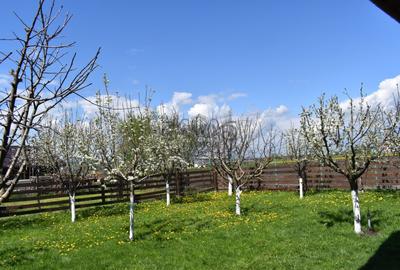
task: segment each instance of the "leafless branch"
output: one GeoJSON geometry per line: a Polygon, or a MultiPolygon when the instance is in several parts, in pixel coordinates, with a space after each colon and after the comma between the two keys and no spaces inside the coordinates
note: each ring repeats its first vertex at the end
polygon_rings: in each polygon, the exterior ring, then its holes
{"type": "MultiPolygon", "coordinates": [[[[11,53],[4,55],[0,63],[9,60],[14,66],[10,73],[12,80],[7,94],[0,99],[0,105],[2,121],[0,138],[0,163],[4,165],[6,157],[12,145],[18,142],[21,147],[25,147],[30,131],[38,126],[45,115],[67,97],[91,85],[86,83],[90,75],[96,68],[100,50],[100,48],[86,65],[79,69],[75,67],[75,53],[70,60],[66,59],[68,51],[76,43],[58,43],[62,33],[72,17],[67,14],[62,22],[56,25],[62,14],[62,8],[56,11],[55,6],[55,1],[49,1],[49,5],[45,6],[45,0],[39,0],[37,8],[33,17],[29,23],[16,14],[17,19],[21,22],[24,29],[24,34],[14,33],[14,37],[8,40],[16,42],[17,47],[13,58],[11,53]]],[[[14,158],[15,160],[7,170],[0,178],[0,203],[6,200],[15,185],[16,181],[11,181],[13,172],[23,158],[20,151],[16,151],[14,158]]]]}

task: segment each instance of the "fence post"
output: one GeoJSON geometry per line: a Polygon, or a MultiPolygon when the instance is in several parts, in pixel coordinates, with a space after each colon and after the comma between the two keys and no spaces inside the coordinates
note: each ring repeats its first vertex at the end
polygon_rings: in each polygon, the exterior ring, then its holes
{"type": "Polygon", "coordinates": [[[211,173],[214,181],[215,191],[218,192],[218,176],[216,171],[214,170],[210,170],[211,173]]]}
{"type": "Polygon", "coordinates": [[[101,186],[101,196],[102,204],[105,204],[105,189],[103,181],[100,182],[101,186]]]}
{"type": "Polygon", "coordinates": [[[176,191],[176,195],[178,198],[181,194],[181,179],[182,173],[180,171],[176,170],[175,175],[175,181],[176,191]]]}
{"type": "Polygon", "coordinates": [[[379,181],[378,179],[377,164],[379,163],[375,162],[374,166],[375,180],[375,189],[380,189],[379,181]]]}
{"type": "Polygon", "coordinates": [[[185,186],[185,190],[188,189],[190,189],[191,182],[190,179],[191,175],[188,170],[187,172],[186,170],[185,186]]]}
{"type": "Polygon", "coordinates": [[[319,163],[320,179],[317,185],[316,186],[316,190],[319,191],[320,189],[321,184],[323,181],[323,169],[326,169],[324,168],[323,167],[321,162],[319,163]]]}
{"type": "Polygon", "coordinates": [[[35,180],[36,184],[35,182],[36,185],[37,197],[38,207],[40,211],[41,209],[41,205],[40,201],[41,191],[42,193],[39,183],[39,176],[36,176],[36,182],[35,180]]]}
{"type": "Polygon", "coordinates": [[[275,187],[277,187],[277,189],[281,189],[280,183],[279,183],[277,175],[277,165],[276,161],[273,161],[274,171],[274,177],[275,187]]]}
{"type": "Polygon", "coordinates": [[[118,183],[118,196],[120,201],[123,201],[124,200],[123,196],[123,192],[125,187],[125,183],[122,182],[124,181],[119,180],[118,183]]]}

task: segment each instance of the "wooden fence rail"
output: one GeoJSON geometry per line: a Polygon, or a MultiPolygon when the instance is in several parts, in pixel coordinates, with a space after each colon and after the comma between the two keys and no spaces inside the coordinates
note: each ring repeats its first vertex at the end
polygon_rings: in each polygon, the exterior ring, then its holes
{"type": "MultiPolygon", "coordinates": [[[[59,182],[55,182],[52,177],[46,176],[42,176],[20,180],[14,189],[13,193],[7,201],[0,206],[0,217],[64,210],[69,209],[70,204],[68,195],[59,182]]],[[[104,184],[94,179],[88,179],[77,188],[76,195],[76,208],[80,208],[117,203],[129,201],[129,188],[127,183],[110,183],[104,184]]],[[[177,173],[170,182],[170,191],[172,195],[183,195],[187,192],[198,192],[209,191],[211,186],[214,190],[215,183],[213,171],[207,170],[199,170],[188,173],[177,173]]],[[[135,189],[135,200],[138,202],[149,200],[159,199],[166,196],[165,187],[165,183],[161,175],[156,175],[138,184],[135,189]]]]}
{"type": "MultiPolygon", "coordinates": [[[[69,199],[61,185],[48,176],[43,176],[20,180],[8,201],[0,206],[0,217],[63,210],[69,209],[69,199]]],[[[129,189],[127,184],[112,183],[104,185],[94,179],[89,179],[79,187],[76,193],[76,208],[80,208],[124,202],[129,200],[129,189]]],[[[170,184],[171,193],[176,196],[213,190],[217,191],[227,189],[227,182],[214,171],[209,169],[204,169],[175,174],[170,184]]],[[[263,173],[260,179],[255,179],[246,185],[247,190],[287,190],[296,191],[298,187],[298,176],[295,170],[294,164],[271,164],[263,173]]],[[[360,180],[360,188],[367,189],[400,189],[400,183],[399,170],[396,164],[400,164],[397,160],[393,162],[374,162],[360,180]]],[[[316,163],[310,163],[307,169],[307,188],[318,190],[335,189],[349,189],[349,185],[343,176],[326,167],[316,163]]],[[[165,183],[160,174],[147,179],[136,186],[135,197],[137,202],[165,198],[165,183]]]]}

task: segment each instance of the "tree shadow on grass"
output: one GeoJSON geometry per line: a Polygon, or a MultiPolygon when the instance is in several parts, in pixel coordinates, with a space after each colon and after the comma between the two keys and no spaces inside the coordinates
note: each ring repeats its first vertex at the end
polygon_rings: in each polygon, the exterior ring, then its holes
{"type": "MultiPolygon", "coordinates": [[[[337,224],[347,223],[348,224],[353,224],[354,222],[353,211],[345,208],[339,208],[341,209],[323,211],[319,212],[320,219],[319,222],[329,228],[337,224]]],[[[381,223],[381,219],[382,211],[380,210],[375,210],[370,212],[371,219],[372,223],[372,227],[376,230],[378,229],[381,223]]],[[[361,217],[362,225],[365,226],[367,225],[367,214],[362,213],[361,217]]]]}
{"type": "Polygon", "coordinates": [[[211,195],[212,194],[206,193],[187,193],[183,196],[173,196],[172,199],[173,203],[188,203],[203,202],[212,200],[211,195]]]}
{"type": "MultiPolygon", "coordinates": [[[[26,228],[44,228],[48,227],[53,226],[54,221],[58,221],[63,220],[65,221],[65,217],[70,215],[70,211],[64,211],[56,213],[42,213],[29,215],[17,216],[5,217],[0,219],[0,235],[7,230],[12,230],[26,228]]],[[[108,216],[119,215],[127,213],[127,207],[122,207],[118,205],[113,206],[100,206],[82,209],[79,209],[77,212],[78,222],[92,216],[108,216]]]]}
{"type": "Polygon", "coordinates": [[[5,248],[3,246],[0,250],[0,268],[3,267],[9,267],[13,268],[21,264],[26,264],[35,260],[38,253],[46,252],[49,249],[42,247],[38,248],[26,247],[19,247],[11,246],[13,247],[9,247],[5,248]]]}
{"type": "Polygon", "coordinates": [[[172,220],[167,218],[159,218],[152,221],[144,223],[140,228],[135,237],[135,239],[141,240],[148,239],[163,240],[167,240],[171,238],[171,234],[178,234],[187,231],[193,232],[200,231],[204,229],[210,228],[212,225],[210,220],[206,220],[199,218],[191,217],[193,218],[186,218],[181,220],[177,219],[172,220]]]}
{"type": "Polygon", "coordinates": [[[364,270],[383,269],[387,270],[394,269],[400,269],[400,230],[392,233],[389,237],[378,249],[373,256],[369,259],[367,263],[358,270],[364,270]]]}
{"type": "MultiPolygon", "coordinates": [[[[279,208],[279,210],[285,209],[291,207],[282,206],[278,207],[261,203],[259,202],[250,202],[246,201],[245,203],[242,203],[240,208],[241,216],[246,216],[260,213],[269,212],[275,208],[279,208]]],[[[229,213],[235,214],[236,208],[235,204],[233,203],[232,203],[227,206],[226,211],[231,212],[229,213]]]]}
{"type": "Polygon", "coordinates": [[[344,190],[332,188],[328,189],[320,189],[320,190],[313,188],[309,188],[308,190],[304,192],[304,196],[315,196],[323,194],[331,194],[335,192],[339,192],[345,194],[348,191],[344,190]]]}
{"type": "Polygon", "coordinates": [[[99,206],[82,209],[77,212],[78,218],[87,218],[93,216],[110,216],[119,215],[127,213],[128,206],[125,207],[120,205],[115,205],[109,206],[111,205],[108,205],[104,206],[99,206]]]}
{"type": "Polygon", "coordinates": [[[36,214],[34,215],[15,217],[8,217],[0,219],[0,234],[5,231],[8,230],[12,230],[26,228],[26,227],[33,228],[44,228],[52,225],[48,218],[42,214],[38,215],[36,214]]]}
{"type": "MultiPolygon", "coordinates": [[[[377,188],[379,189],[372,190],[372,192],[379,194],[387,195],[388,194],[393,195],[395,197],[400,197],[400,194],[397,189],[381,189],[377,188]]],[[[370,190],[369,192],[371,192],[370,190]]]]}

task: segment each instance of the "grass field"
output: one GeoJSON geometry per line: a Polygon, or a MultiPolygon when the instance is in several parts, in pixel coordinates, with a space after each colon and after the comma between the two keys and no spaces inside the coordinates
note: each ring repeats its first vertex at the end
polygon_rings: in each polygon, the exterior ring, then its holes
{"type": "Polygon", "coordinates": [[[225,193],[208,193],[186,198],[176,202],[168,208],[160,201],[139,204],[136,209],[136,241],[128,242],[128,206],[123,204],[104,207],[77,210],[77,223],[71,225],[68,212],[53,213],[0,219],[0,269],[358,269],[365,265],[364,269],[399,269],[400,247],[400,193],[392,192],[367,192],[360,195],[364,226],[367,209],[371,209],[373,226],[377,232],[358,236],[353,233],[350,196],[349,192],[332,191],[308,194],[305,199],[299,200],[295,193],[283,192],[260,192],[242,193],[243,217],[234,216],[234,197],[229,198],[225,193]]]}

